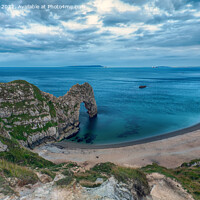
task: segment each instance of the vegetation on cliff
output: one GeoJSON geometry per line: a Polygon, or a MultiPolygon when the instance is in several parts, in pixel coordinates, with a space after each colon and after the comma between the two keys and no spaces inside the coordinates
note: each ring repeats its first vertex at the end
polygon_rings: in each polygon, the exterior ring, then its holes
{"type": "Polygon", "coordinates": [[[77,84],[73,86],[67,94],[62,97],[57,98],[50,94],[43,92],[36,86],[23,80],[17,80],[6,83],[0,83],[0,128],[2,135],[8,138],[11,137],[20,141],[23,146],[32,148],[46,141],[57,141],[70,136],[78,132],[79,130],[79,115],[80,103],[84,102],[90,117],[96,116],[97,112],[97,108],[92,87],[87,82],[81,85],[77,84]]]}
{"type": "Polygon", "coordinates": [[[85,187],[96,187],[100,186],[102,182],[104,182],[112,176],[119,182],[127,184],[129,190],[136,190],[138,194],[138,196],[145,196],[149,195],[150,191],[150,190],[146,176],[140,169],[136,169],[127,167],[118,166],[112,163],[108,162],[106,163],[101,163],[94,166],[94,167],[87,171],[80,173],[75,174],[76,181],[85,187]]]}
{"type": "Polygon", "coordinates": [[[51,162],[42,158],[43,157],[38,156],[38,154],[34,153],[19,145],[18,141],[14,139],[10,139],[0,136],[0,140],[3,144],[7,145],[8,149],[7,151],[1,152],[0,153],[0,159],[17,164],[24,166],[29,166],[33,168],[37,168],[35,167],[41,168],[53,166],[55,165],[51,162]]]}
{"type": "Polygon", "coordinates": [[[1,83],[0,86],[0,128],[7,132],[7,135],[15,139],[24,141],[25,146],[31,145],[32,138],[28,136],[31,136],[35,134],[48,132],[51,127],[57,127],[55,108],[53,103],[49,99],[45,97],[39,89],[34,85],[27,82],[23,80],[19,80],[6,83],[1,83]]]}
{"type": "Polygon", "coordinates": [[[53,178],[55,177],[54,173],[44,168],[49,168],[55,166],[55,164],[49,161],[44,159],[37,154],[32,152],[29,150],[21,146],[16,139],[12,138],[13,139],[10,139],[0,136],[0,142],[5,145],[7,146],[7,151],[0,152],[0,193],[2,193],[5,195],[9,195],[15,193],[15,192],[12,188],[16,185],[20,187],[30,184],[34,184],[40,180],[36,174],[36,169],[40,171],[42,173],[41,174],[50,172],[47,174],[53,178]]]}
{"type": "Polygon", "coordinates": [[[16,185],[20,187],[29,184],[33,184],[41,180],[41,177],[38,177],[38,174],[47,176],[49,181],[53,180],[57,174],[62,174],[64,177],[54,182],[58,186],[67,186],[71,187],[75,184],[79,184],[85,187],[97,187],[110,178],[113,177],[119,182],[126,184],[129,189],[134,188],[141,197],[149,194],[150,190],[146,176],[146,174],[156,172],[162,174],[175,180],[182,184],[187,191],[192,194],[195,200],[200,200],[200,170],[199,166],[200,160],[194,160],[189,163],[185,163],[180,167],[173,169],[168,169],[156,164],[149,165],[140,169],[137,169],[119,166],[109,162],[97,164],[89,170],[85,170],[75,163],[69,163],[55,164],[42,158],[36,154],[19,145],[19,144],[16,140],[0,137],[0,141],[4,144],[8,146],[8,150],[5,152],[0,152],[0,193],[7,195],[14,194],[16,185]]]}
{"type": "Polygon", "coordinates": [[[193,195],[194,199],[199,200],[200,200],[200,159],[195,159],[197,160],[194,160],[189,163],[185,163],[180,166],[180,167],[173,169],[168,169],[164,167],[160,166],[155,163],[152,164],[142,168],[142,171],[146,173],[150,173],[157,172],[173,179],[174,179],[180,183],[187,191],[193,195]]]}

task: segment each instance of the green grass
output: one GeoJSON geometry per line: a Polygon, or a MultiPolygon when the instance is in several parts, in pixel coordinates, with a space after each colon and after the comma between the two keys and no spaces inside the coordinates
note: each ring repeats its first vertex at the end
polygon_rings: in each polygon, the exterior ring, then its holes
{"type": "Polygon", "coordinates": [[[65,165],[65,163],[62,163],[58,164],[51,166],[48,167],[49,170],[52,171],[56,172],[61,170],[65,165]]]}
{"type": "Polygon", "coordinates": [[[24,125],[19,125],[17,126],[12,128],[12,129],[10,133],[11,136],[15,138],[15,139],[22,140],[26,141],[27,139],[28,138],[24,136],[24,133],[28,133],[28,135],[36,131],[34,130],[32,130],[32,126],[30,125],[22,126],[24,125]]]}
{"type": "Polygon", "coordinates": [[[75,110],[77,108],[79,104],[77,102],[74,107],[75,110]]]}
{"type": "Polygon", "coordinates": [[[150,190],[146,176],[140,169],[128,168],[127,167],[115,166],[112,170],[111,172],[114,176],[119,182],[123,182],[128,184],[133,183],[133,185],[138,193],[140,195],[145,196],[143,195],[148,195],[150,192],[150,190]]]}
{"type": "Polygon", "coordinates": [[[200,167],[200,159],[195,159],[193,160],[188,163],[184,163],[180,166],[183,167],[190,167],[196,164],[197,164],[197,167],[200,167]]]}
{"type": "MultiPolygon", "coordinates": [[[[8,118],[7,117],[8,123],[6,123],[4,124],[8,125],[12,126],[12,128],[8,128],[4,127],[5,129],[5,130],[9,131],[11,136],[16,139],[26,141],[27,139],[27,137],[23,134],[26,133],[28,135],[30,135],[37,132],[47,131],[50,127],[57,127],[57,122],[50,121],[46,123],[46,124],[43,128],[39,128],[33,129],[32,125],[20,125],[14,126],[13,123],[17,121],[27,120],[32,119],[38,118],[38,116],[36,117],[32,117],[26,114],[21,114],[23,115],[16,116],[12,116],[8,118]]],[[[43,117],[47,115],[42,115],[39,117],[43,117]]],[[[2,121],[1,117],[0,120],[2,121]]]]}
{"type": "MultiPolygon", "coordinates": [[[[51,101],[47,101],[47,99],[43,96],[41,91],[35,85],[31,84],[26,81],[22,80],[14,80],[16,81],[9,82],[8,85],[11,89],[16,89],[19,87],[23,90],[25,95],[29,95],[31,90],[29,89],[33,89],[34,93],[34,96],[32,100],[28,100],[14,103],[13,104],[9,102],[2,102],[0,106],[4,108],[7,107],[11,107],[14,109],[20,109],[21,112],[24,109],[34,108],[34,105],[30,105],[31,101],[36,99],[40,102],[38,108],[38,109],[40,113],[44,112],[43,106],[44,100],[49,105],[50,113],[51,117],[56,117],[56,111],[54,107],[54,105],[51,101]],[[16,87],[12,85],[13,83],[18,84],[16,87]]],[[[36,118],[40,117],[44,116],[43,115],[35,117],[30,116],[27,114],[21,114],[23,115],[16,116],[12,116],[7,118],[8,122],[6,123],[4,122],[5,125],[8,125],[12,128],[4,127],[10,134],[13,138],[20,140],[27,141],[27,137],[23,135],[25,132],[28,136],[36,132],[39,132],[46,131],[51,127],[57,127],[57,122],[51,121],[50,121],[42,128],[38,127],[35,129],[33,129],[33,124],[23,125],[14,125],[14,122],[22,121],[36,118]]],[[[11,92],[10,89],[9,92],[11,92]]]]}
{"type": "MultiPolygon", "coordinates": [[[[10,117],[6,118],[8,121],[9,122],[4,124],[13,125],[14,122],[28,120],[33,119],[31,120],[36,119],[39,117],[44,118],[42,117],[49,116],[47,114],[43,114],[39,116],[31,116],[28,114],[22,114],[18,115],[11,115],[10,117]]],[[[1,117],[0,119],[1,121],[1,117]]]]}
{"type": "Polygon", "coordinates": [[[74,174],[74,178],[75,177],[77,182],[84,187],[91,187],[89,188],[97,187],[102,184],[97,184],[95,183],[97,179],[98,178],[102,178],[104,182],[105,181],[109,178],[110,172],[110,168],[116,165],[113,164],[111,163],[101,163],[94,166],[94,167],[89,170],[85,172],[79,172],[74,174]]]}
{"type": "Polygon", "coordinates": [[[147,185],[147,181],[146,176],[143,172],[138,169],[128,168],[126,167],[116,166],[112,169],[112,173],[118,181],[126,183],[127,182],[129,181],[127,180],[136,180],[141,182],[141,184],[147,185]]]}
{"type": "Polygon", "coordinates": [[[46,99],[42,96],[41,90],[40,92],[39,88],[32,84],[31,85],[34,91],[35,98],[42,102],[46,99]]]}
{"type": "Polygon", "coordinates": [[[115,165],[115,164],[108,162],[104,163],[100,163],[94,166],[91,170],[102,173],[110,174],[111,173],[113,168],[115,165]]]}
{"type": "Polygon", "coordinates": [[[50,121],[48,122],[47,122],[45,126],[42,128],[33,129],[31,124],[30,126],[30,124],[25,126],[24,125],[20,125],[13,127],[10,133],[10,135],[14,137],[15,139],[22,140],[26,141],[27,140],[27,136],[26,138],[23,133],[28,133],[26,134],[30,135],[37,132],[47,131],[50,127],[57,127],[57,122],[54,122],[50,121]]]}
{"type": "Polygon", "coordinates": [[[91,182],[95,182],[97,179],[98,178],[108,179],[104,176],[103,176],[100,174],[91,170],[88,170],[90,171],[86,171],[85,173],[79,173],[75,175],[77,181],[86,180],[91,182]]]}
{"type": "Polygon", "coordinates": [[[57,174],[53,172],[48,169],[43,169],[39,171],[43,174],[45,174],[49,176],[53,179],[54,179],[56,175],[57,174]]]}
{"type": "Polygon", "coordinates": [[[33,167],[33,168],[37,167],[42,168],[50,167],[56,165],[51,162],[44,159],[37,154],[30,151],[22,147],[21,148],[17,141],[18,140],[13,139],[11,140],[0,136],[0,141],[8,146],[9,151],[5,152],[0,152],[0,159],[3,159],[16,164],[33,167]]]}
{"type": "Polygon", "coordinates": [[[66,176],[72,176],[74,174],[70,171],[72,170],[67,169],[63,169],[62,174],[66,176]]]}
{"type": "Polygon", "coordinates": [[[9,108],[14,106],[15,105],[9,102],[2,102],[0,105],[1,108],[9,107],[9,108]]]}
{"type": "Polygon", "coordinates": [[[48,103],[50,111],[50,114],[52,118],[56,117],[56,111],[54,105],[50,100],[48,103]]]}
{"type": "Polygon", "coordinates": [[[112,174],[113,175],[114,175],[117,180],[122,182],[126,182],[131,179],[140,180],[141,180],[142,183],[147,184],[146,176],[145,175],[141,170],[137,169],[130,168],[117,166],[115,164],[108,162],[104,163],[100,163],[94,166],[91,170],[100,173],[104,173],[108,175],[112,174]]]}
{"type": "Polygon", "coordinates": [[[174,176],[173,172],[170,170],[164,167],[157,165],[159,164],[153,163],[152,165],[148,165],[142,168],[142,171],[146,173],[152,173],[156,172],[164,175],[167,177],[169,177],[173,179],[176,179],[176,176],[174,176]]]}
{"type": "Polygon", "coordinates": [[[0,158],[0,174],[2,174],[6,177],[15,177],[19,179],[19,183],[17,183],[21,186],[29,184],[35,184],[38,180],[38,178],[36,174],[31,170],[26,167],[17,165],[17,164],[12,163],[5,160],[1,160],[0,158]]]}
{"type": "Polygon", "coordinates": [[[24,80],[17,80],[9,82],[10,83],[23,84],[29,86],[31,86],[33,89],[36,100],[37,99],[40,101],[44,101],[45,100],[42,95],[41,90],[40,92],[39,88],[32,84],[31,84],[24,80]]]}
{"type": "Polygon", "coordinates": [[[75,174],[75,177],[78,182],[83,186],[88,187],[92,187],[99,186],[99,184],[95,185],[95,181],[99,178],[103,178],[104,181],[108,179],[109,177],[114,176],[119,182],[123,182],[128,184],[130,183],[134,183],[134,186],[141,189],[138,191],[141,191],[147,194],[149,193],[149,189],[148,184],[146,177],[146,176],[141,170],[137,169],[130,168],[117,166],[115,164],[108,162],[104,163],[101,163],[96,165],[88,171],[84,173],[79,173],[75,174]]]}
{"type": "Polygon", "coordinates": [[[24,80],[15,80],[8,83],[12,83],[23,84],[25,84],[29,85],[30,83],[24,80]]]}
{"type": "Polygon", "coordinates": [[[81,173],[75,174],[76,181],[79,183],[84,187],[97,187],[101,184],[97,184],[94,182],[98,179],[96,178],[102,178],[105,182],[108,178],[105,176],[101,175],[101,174],[91,170],[87,171],[85,173],[81,173]]]}
{"type": "Polygon", "coordinates": [[[200,161],[198,160],[194,160],[189,163],[185,163],[180,167],[173,169],[168,169],[160,166],[156,164],[155,163],[142,168],[142,172],[143,171],[146,173],[150,173],[157,172],[166,176],[174,179],[180,183],[194,198],[196,200],[200,200],[200,167],[189,167],[196,162],[200,161]]]}
{"type": "Polygon", "coordinates": [[[74,167],[78,167],[78,164],[74,162],[70,162],[66,164],[68,165],[65,166],[65,168],[70,169],[74,167]]]}
{"type": "Polygon", "coordinates": [[[4,102],[1,103],[1,108],[9,107],[10,108],[20,109],[24,107],[29,108],[34,108],[34,105],[30,105],[25,103],[30,101],[25,100],[27,101],[23,100],[23,101],[17,102],[16,103],[4,102]]]}
{"type": "Polygon", "coordinates": [[[110,162],[97,164],[92,168],[84,173],[82,172],[73,173],[73,168],[78,167],[77,164],[72,162],[68,163],[64,163],[56,165],[51,162],[46,160],[42,158],[36,154],[26,149],[21,147],[15,139],[11,139],[4,138],[0,136],[0,141],[8,146],[9,151],[5,152],[0,152],[0,184],[4,185],[0,190],[1,191],[6,194],[12,193],[12,189],[10,189],[8,184],[4,184],[5,182],[5,177],[16,177],[20,179],[22,185],[27,184],[31,182],[33,183],[37,181],[37,179],[32,170],[22,166],[27,166],[34,169],[38,167],[40,172],[46,174],[54,179],[55,175],[54,171],[58,171],[65,175],[66,177],[56,182],[56,184],[62,186],[66,186],[70,184],[74,179],[84,187],[96,187],[100,185],[95,183],[98,178],[102,178],[105,182],[109,177],[113,176],[120,182],[122,182],[133,185],[141,195],[149,194],[149,189],[147,180],[145,174],[156,172],[160,173],[166,176],[176,180],[190,193],[192,194],[195,200],[200,200],[200,168],[198,164],[200,160],[194,160],[189,163],[185,163],[180,167],[173,169],[168,169],[164,167],[160,166],[156,164],[148,165],[140,169],[136,169],[118,166],[110,162]]]}
{"type": "Polygon", "coordinates": [[[73,181],[73,177],[69,176],[70,177],[66,177],[55,182],[56,185],[61,186],[67,186],[73,181]]]}

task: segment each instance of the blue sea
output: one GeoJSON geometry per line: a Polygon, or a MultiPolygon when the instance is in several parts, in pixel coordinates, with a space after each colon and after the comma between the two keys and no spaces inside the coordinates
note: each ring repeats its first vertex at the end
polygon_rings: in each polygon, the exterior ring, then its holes
{"type": "Polygon", "coordinates": [[[80,132],[70,140],[75,142],[93,144],[113,144],[134,141],[166,133],[188,127],[200,122],[200,68],[117,68],[83,67],[67,67],[43,68],[38,67],[34,68],[0,68],[0,82],[8,82],[14,80],[22,79],[34,84],[44,91],[52,94],[58,97],[64,95],[73,85],[77,83],[81,84],[87,82],[92,85],[97,103],[98,109],[98,114],[97,118],[89,119],[86,109],[81,104],[80,117],[80,132]],[[143,89],[139,89],[140,84],[148,86],[143,89]]]}

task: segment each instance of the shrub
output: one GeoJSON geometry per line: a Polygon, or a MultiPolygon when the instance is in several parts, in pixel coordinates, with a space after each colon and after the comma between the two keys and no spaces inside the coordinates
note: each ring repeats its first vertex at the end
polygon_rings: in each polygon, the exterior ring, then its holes
{"type": "Polygon", "coordinates": [[[43,174],[45,174],[49,176],[53,179],[54,179],[56,175],[57,174],[53,172],[48,169],[42,169],[40,172],[43,174]]]}
{"type": "Polygon", "coordinates": [[[112,170],[115,165],[115,164],[108,162],[104,163],[100,163],[94,166],[91,170],[98,172],[102,172],[108,174],[110,174],[112,170]]]}
{"type": "Polygon", "coordinates": [[[72,182],[73,178],[70,176],[68,177],[66,177],[55,182],[57,184],[55,185],[63,186],[67,186],[68,185],[72,182]]]}

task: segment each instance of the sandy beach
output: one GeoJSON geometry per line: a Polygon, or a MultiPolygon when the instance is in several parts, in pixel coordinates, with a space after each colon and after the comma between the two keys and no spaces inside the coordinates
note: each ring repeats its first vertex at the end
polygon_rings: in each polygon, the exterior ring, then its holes
{"type": "Polygon", "coordinates": [[[121,147],[111,145],[106,147],[104,146],[100,147],[91,145],[81,145],[77,143],[65,142],[65,141],[53,144],[48,144],[35,148],[33,152],[37,152],[41,156],[56,163],[71,161],[90,167],[98,163],[105,162],[109,161],[119,165],[138,167],[144,166],[153,162],[155,162],[161,165],[169,168],[173,168],[179,166],[184,162],[187,162],[193,159],[200,158],[200,129],[196,130],[200,125],[196,125],[176,132],[174,132],[174,135],[169,134],[164,136],[160,136],[154,141],[150,141],[154,138],[145,141],[141,141],[137,144],[121,144],[121,147]]]}

